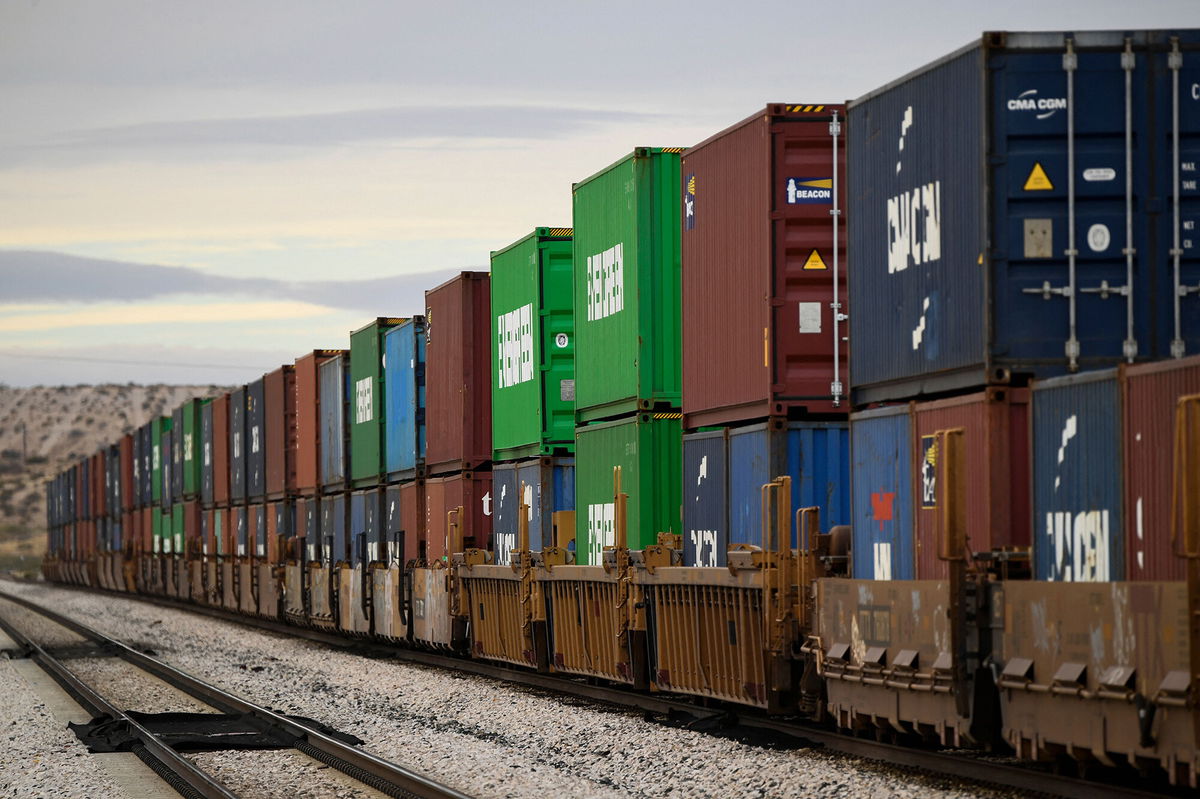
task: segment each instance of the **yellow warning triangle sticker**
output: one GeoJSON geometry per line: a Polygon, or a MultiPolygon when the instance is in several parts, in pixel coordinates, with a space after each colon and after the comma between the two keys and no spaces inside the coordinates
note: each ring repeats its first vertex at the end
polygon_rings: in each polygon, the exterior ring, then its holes
{"type": "Polygon", "coordinates": [[[820,255],[817,249],[813,249],[803,265],[803,270],[824,270],[828,268],[820,255]]]}
{"type": "Polygon", "coordinates": [[[1030,191],[1053,190],[1054,186],[1050,180],[1040,162],[1035,163],[1023,187],[1025,191],[1030,191]]]}

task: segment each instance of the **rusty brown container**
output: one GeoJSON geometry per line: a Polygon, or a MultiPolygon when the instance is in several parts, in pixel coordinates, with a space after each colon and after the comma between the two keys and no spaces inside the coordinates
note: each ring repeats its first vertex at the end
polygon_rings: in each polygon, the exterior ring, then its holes
{"type": "Polygon", "coordinates": [[[460,527],[464,548],[490,549],[492,528],[491,472],[461,472],[426,480],[426,561],[432,563],[452,553],[449,543],[450,527],[456,520],[460,527]],[[461,516],[456,512],[462,507],[461,516]]]}
{"type": "Polygon", "coordinates": [[[404,564],[425,559],[426,531],[426,517],[427,495],[425,480],[414,480],[400,485],[400,500],[404,564]]]}
{"type": "Polygon", "coordinates": [[[427,438],[426,466],[429,474],[435,475],[476,469],[490,462],[492,441],[491,420],[490,276],[483,272],[464,272],[434,289],[426,292],[426,416],[427,438]]]}
{"type": "Polygon", "coordinates": [[[154,546],[154,540],[153,536],[154,528],[154,514],[158,513],[158,507],[149,506],[143,508],[138,512],[141,517],[141,522],[139,542],[140,552],[148,557],[153,554],[154,546]]]}
{"type": "Polygon", "coordinates": [[[229,426],[229,414],[230,394],[226,393],[213,400],[213,421],[211,446],[212,450],[212,469],[213,499],[215,506],[227,505],[230,499],[229,426]]]}
{"type": "Polygon", "coordinates": [[[318,375],[318,367],[331,358],[345,355],[345,350],[315,350],[296,359],[294,375],[295,397],[294,403],[296,435],[295,456],[295,489],[297,493],[306,496],[313,496],[320,493],[320,405],[318,375]]]}
{"type": "Polygon", "coordinates": [[[132,434],[127,434],[120,439],[119,443],[120,493],[120,509],[124,512],[131,511],[134,507],[135,494],[134,485],[134,459],[133,455],[134,441],[132,434]]]}
{"type": "Polygon", "coordinates": [[[189,557],[199,554],[202,548],[200,514],[200,504],[197,500],[183,502],[183,524],[185,544],[184,552],[189,557]]]}
{"type": "Polygon", "coordinates": [[[847,387],[848,329],[842,315],[847,313],[844,193],[844,132],[831,136],[833,114],[844,120],[844,107],[836,105],[774,104],[684,152],[681,164],[684,204],[682,243],[682,401],[686,429],[775,416],[823,414],[847,414],[847,387]],[[833,215],[835,197],[840,214],[833,215]]]}
{"type": "Polygon", "coordinates": [[[1200,393],[1200,355],[1184,359],[1138,365],[1126,368],[1123,391],[1126,530],[1126,573],[1129,580],[1175,581],[1186,579],[1186,561],[1175,554],[1171,541],[1172,476],[1176,403],[1180,396],[1200,393]]]}
{"type": "Polygon", "coordinates": [[[967,547],[975,553],[1029,548],[1031,542],[1030,509],[1029,390],[995,387],[980,393],[913,405],[913,504],[916,520],[915,550],[916,580],[949,579],[948,563],[938,559],[936,484],[941,475],[934,441],[937,430],[963,428],[966,454],[967,547]]]}
{"type": "Polygon", "coordinates": [[[266,494],[269,499],[282,499],[295,491],[296,482],[297,442],[295,366],[286,365],[264,376],[264,406],[266,494]]]}
{"type": "Polygon", "coordinates": [[[106,460],[103,450],[90,456],[91,498],[91,518],[96,519],[104,517],[107,511],[107,498],[105,474],[106,468],[106,460]]]}

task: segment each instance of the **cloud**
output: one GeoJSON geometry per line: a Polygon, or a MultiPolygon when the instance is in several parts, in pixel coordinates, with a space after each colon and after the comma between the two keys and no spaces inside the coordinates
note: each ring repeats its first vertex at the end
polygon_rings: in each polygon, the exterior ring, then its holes
{"type": "MultiPolygon", "coordinates": [[[[18,250],[0,250],[0,285],[4,286],[3,300],[10,305],[55,302],[104,303],[114,302],[131,303],[171,296],[199,295],[225,298],[237,296],[259,301],[291,301],[329,308],[376,313],[407,298],[406,307],[421,308],[424,290],[438,286],[456,273],[453,269],[360,280],[287,281],[265,278],[242,278],[213,275],[191,267],[154,265],[76,256],[54,252],[18,250]]],[[[77,313],[72,315],[72,324],[79,324],[77,313]]]]}
{"type": "Polygon", "coordinates": [[[58,330],[66,327],[147,325],[152,324],[221,323],[306,318],[333,313],[332,309],[311,303],[294,301],[276,301],[252,302],[223,302],[192,305],[177,303],[146,305],[131,310],[128,306],[115,306],[88,308],[82,310],[20,313],[26,308],[0,306],[0,333],[58,330]],[[18,313],[5,315],[11,309],[18,313]]]}
{"type": "Polygon", "coordinates": [[[82,129],[63,133],[39,143],[4,147],[0,152],[0,166],[24,166],[42,164],[75,164],[116,159],[149,160],[161,157],[199,156],[207,160],[259,157],[266,151],[271,158],[284,158],[316,149],[371,142],[414,145],[424,140],[443,151],[447,141],[543,140],[561,138],[612,123],[643,122],[658,119],[658,115],[614,110],[516,105],[441,107],[433,106],[376,108],[351,111],[251,117],[176,120],[82,129]]]}

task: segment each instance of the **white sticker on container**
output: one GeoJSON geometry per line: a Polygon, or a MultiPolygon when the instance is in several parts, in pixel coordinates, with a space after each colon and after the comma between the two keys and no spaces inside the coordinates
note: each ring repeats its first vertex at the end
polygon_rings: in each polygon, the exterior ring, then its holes
{"type": "Polygon", "coordinates": [[[803,334],[821,332],[821,302],[802,302],[798,304],[798,312],[799,332],[803,334]]]}
{"type": "Polygon", "coordinates": [[[1088,182],[1105,182],[1114,180],[1116,177],[1116,173],[1115,169],[1106,167],[1100,167],[1096,168],[1089,168],[1084,170],[1083,175],[1084,180],[1088,182]]]}
{"type": "Polygon", "coordinates": [[[1103,224],[1097,223],[1089,227],[1087,234],[1087,241],[1091,250],[1095,252],[1102,252],[1108,249],[1111,242],[1111,234],[1109,228],[1103,224]]]}
{"type": "Polygon", "coordinates": [[[890,581],[892,578],[892,568],[891,543],[887,542],[874,542],[873,547],[874,562],[873,577],[876,580],[890,581]]]}
{"type": "Polygon", "coordinates": [[[560,400],[564,402],[575,402],[575,383],[574,379],[564,379],[560,381],[560,400]]]}

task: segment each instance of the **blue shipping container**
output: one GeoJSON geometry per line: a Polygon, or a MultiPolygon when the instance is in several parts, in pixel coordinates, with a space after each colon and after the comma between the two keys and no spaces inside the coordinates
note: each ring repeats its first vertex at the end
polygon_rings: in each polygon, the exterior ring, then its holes
{"type": "Polygon", "coordinates": [[[383,497],[382,522],[382,535],[385,545],[387,559],[390,565],[396,565],[401,562],[403,555],[403,525],[401,513],[401,490],[399,484],[393,484],[386,487],[383,497]]]}
{"type": "Polygon", "coordinates": [[[247,455],[246,466],[247,494],[250,500],[260,500],[264,498],[266,490],[265,455],[266,446],[265,437],[265,382],[262,377],[247,386],[246,395],[246,437],[247,455]]]}
{"type": "Polygon", "coordinates": [[[267,539],[266,506],[259,504],[250,506],[249,521],[254,548],[255,557],[265,559],[267,555],[267,539]]]}
{"type": "Polygon", "coordinates": [[[1121,390],[1116,370],[1106,370],[1037,382],[1033,392],[1033,451],[1034,521],[1033,530],[1035,577],[1044,580],[1079,581],[1110,581],[1124,578],[1121,390]]]}
{"type": "Polygon", "coordinates": [[[425,454],[425,354],[424,316],[417,316],[387,331],[384,336],[385,430],[385,465],[389,480],[398,481],[413,478],[424,464],[425,454]]]}
{"type": "Polygon", "coordinates": [[[683,465],[684,469],[682,489],[683,507],[683,565],[691,567],[713,567],[726,565],[726,553],[729,530],[728,430],[721,429],[687,434],[683,435],[683,465]]]}
{"type": "Polygon", "coordinates": [[[245,386],[234,389],[230,394],[229,405],[229,449],[230,495],[232,502],[244,502],[247,496],[247,456],[245,443],[247,427],[246,400],[245,386]]]}
{"type": "Polygon", "coordinates": [[[323,530],[322,503],[320,499],[316,497],[304,499],[304,506],[305,524],[304,528],[306,557],[310,563],[321,563],[325,550],[322,530],[323,530]]]}
{"type": "Polygon", "coordinates": [[[502,565],[511,563],[511,553],[519,546],[518,537],[519,507],[522,501],[522,486],[524,490],[523,500],[529,507],[529,547],[532,552],[553,546],[553,512],[575,510],[575,460],[570,457],[552,457],[548,456],[492,465],[493,484],[492,495],[494,504],[493,527],[494,562],[502,565]]]}
{"type": "Polygon", "coordinates": [[[325,491],[339,491],[345,487],[347,479],[347,451],[348,433],[346,409],[349,374],[347,357],[343,355],[330,358],[319,365],[318,372],[320,411],[320,480],[325,491]]]}
{"type": "Polygon", "coordinates": [[[323,497],[321,504],[322,522],[321,526],[323,555],[324,562],[328,565],[349,561],[347,536],[348,520],[348,505],[345,492],[323,497]]]}
{"type": "Polygon", "coordinates": [[[380,515],[380,492],[376,489],[353,492],[350,499],[350,534],[349,539],[351,564],[356,567],[363,565],[372,560],[380,560],[380,529],[378,523],[380,515]]]}
{"type": "Polygon", "coordinates": [[[1128,358],[1159,359],[1200,350],[1200,293],[1179,294],[1179,287],[1200,283],[1194,235],[1200,210],[1196,164],[1200,162],[1200,108],[1190,91],[1200,80],[1200,30],[1170,32],[996,33],[856,101],[848,109],[849,248],[854,254],[854,278],[850,283],[852,384],[856,404],[983,385],[1019,372],[1043,378],[1083,368],[1110,367],[1128,358]],[[1175,168],[1180,169],[1180,191],[1173,192],[1175,168]]]}
{"type": "Polygon", "coordinates": [[[913,489],[912,482],[912,429],[908,405],[903,405],[852,414],[850,423],[853,487],[852,542],[852,576],[857,579],[894,580],[910,580],[915,578],[913,489]]]}
{"type": "Polygon", "coordinates": [[[236,556],[240,558],[248,556],[248,531],[247,508],[244,506],[239,506],[231,509],[235,531],[236,556]]]}

